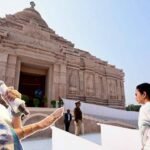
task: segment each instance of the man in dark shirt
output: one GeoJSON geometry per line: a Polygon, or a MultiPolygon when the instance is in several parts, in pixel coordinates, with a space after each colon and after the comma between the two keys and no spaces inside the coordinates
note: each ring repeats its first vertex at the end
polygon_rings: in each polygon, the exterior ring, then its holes
{"type": "Polygon", "coordinates": [[[70,122],[71,124],[72,118],[72,114],[71,114],[69,109],[67,109],[67,113],[64,114],[64,119],[65,129],[68,133],[69,132],[70,122]]]}
{"type": "Polygon", "coordinates": [[[74,118],[75,130],[75,135],[79,135],[82,134],[82,112],[80,108],[81,104],[80,101],[77,101],[75,104],[76,106],[74,110],[74,114],[75,120],[74,118]]]}

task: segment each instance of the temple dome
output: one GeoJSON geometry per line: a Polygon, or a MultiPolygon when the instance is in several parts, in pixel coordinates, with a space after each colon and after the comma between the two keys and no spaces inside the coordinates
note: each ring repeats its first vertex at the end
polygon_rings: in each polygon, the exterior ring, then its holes
{"type": "Polygon", "coordinates": [[[30,22],[30,20],[34,20],[34,22],[36,22],[39,26],[43,27],[48,28],[48,27],[47,23],[43,20],[39,12],[35,10],[35,9],[31,7],[32,8],[27,8],[22,11],[18,12],[15,14],[13,15],[17,18],[23,20],[27,22],[30,22]]]}

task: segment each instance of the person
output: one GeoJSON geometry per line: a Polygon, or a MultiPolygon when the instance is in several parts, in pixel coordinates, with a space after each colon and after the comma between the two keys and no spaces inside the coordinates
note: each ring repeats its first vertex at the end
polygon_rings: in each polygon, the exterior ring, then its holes
{"type": "Polygon", "coordinates": [[[43,92],[41,88],[40,89],[40,85],[35,91],[34,94],[35,98],[38,98],[40,101],[43,97],[43,92]]]}
{"type": "Polygon", "coordinates": [[[143,104],[142,105],[140,109],[139,114],[138,124],[141,137],[142,149],[143,150],[150,150],[150,84],[148,83],[143,83],[138,85],[137,84],[135,94],[136,100],[139,104],[143,104]]]}
{"type": "Polygon", "coordinates": [[[0,96],[0,104],[6,107],[7,109],[9,107],[8,103],[0,96]]]}
{"type": "Polygon", "coordinates": [[[63,101],[61,97],[59,95],[58,102],[58,106],[59,108],[63,106],[63,101]]]}
{"type": "Polygon", "coordinates": [[[43,95],[43,91],[39,85],[38,88],[35,90],[34,95],[33,103],[35,107],[42,106],[43,104],[42,103],[43,95]]]}
{"type": "MultiPolygon", "coordinates": [[[[55,122],[62,117],[64,110],[64,108],[59,108],[51,114],[40,121],[35,123],[24,126],[22,124],[21,119],[21,115],[16,114],[12,112],[11,107],[7,108],[1,104],[0,105],[0,111],[1,109],[0,118],[0,149],[15,150],[22,150],[21,140],[39,131],[46,129],[55,122]]],[[[7,101],[11,101],[15,99],[16,98],[21,98],[21,94],[18,91],[11,88],[8,88],[8,90],[5,95],[1,95],[3,99],[7,101]]]]}
{"type": "Polygon", "coordinates": [[[81,104],[80,101],[78,101],[74,104],[76,105],[74,111],[74,119],[75,131],[75,135],[79,136],[79,135],[83,133],[82,128],[82,112],[80,108],[81,104]]]}
{"type": "Polygon", "coordinates": [[[70,122],[71,124],[72,118],[72,114],[70,113],[70,109],[67,109],[67,113],[64,114],[64,119],[65,129],[68,133],[69,132],[70,122]]]}

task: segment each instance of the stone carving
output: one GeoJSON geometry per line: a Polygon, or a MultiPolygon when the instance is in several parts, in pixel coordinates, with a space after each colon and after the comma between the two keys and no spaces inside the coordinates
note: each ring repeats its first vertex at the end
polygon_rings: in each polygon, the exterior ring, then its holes
{"type": "Polygon", "coordinates": [[[8,32],[6,30],[0,29],[0,42],[1,44],[2,40],[7,38],[8,36],[8,32]]]}
{"type": "Polygon", "coordinates": [[[7,76],[6,75],[5,81],[8,86],[14,86],[14,78],[7,76]]]}
{"type": "Polygon", "coordinates": [[[83,58],[81,58],[80,61],[80,65],[81,67],[85,67],[85,63],[83,58]]]}
{"type": "Polygon", "coordinates": [[[15,19],[12,15],[6,15],[6,19],[0,20],[0,26],[5,27],[3,26],[8,27],[10,27],[15,29],[22,30],[22,25],[18,24],[15,19]]]}
{"type": "Polygon", "coordinates": [[[31,19],[29,24],[23,27],[24,36],[25,35],[38,39],[43,40],[50,40],[50,34],[46,32],[41,30],[41,29],[38,25],[36,21],[33,19],[31,19]]]}
{"type": "Polygon", "coordinates": [[[69,93],[77,93],[79,88],[79,74],[78,70],[73,69],[69,69],[69,93]]]}
{"type": "Polygon", "coordinates": [[[110,79],[109,82],[109,94],[110,92],[109,96],[110,94],[110,99],[116,100],[117,98],[117,87],[116,80],[114,79],[110,79]]]}
{"type": "Polygon", "coordinates": [[[79,80],[80,86],[80,95],[84,95],[84,73],[85,72],[81,71],[79,73],[80,82],[79,80]]]}
{"type": "Polygon", "coordinates": [[[90,96],[94,96],[95,85],[94,80],[94,75],[90,73],[87,75],[86,83],[86,87],[87,95],[90,96]]]}
{"type": "Polygon", "coordinates": [[[121,93],[121,99],[125,99],[124,92],[124,88],[123,81],[120,81],[121,93]]]}
{"type": "Polygon", "coordinates": [[[104,87],[103,78],[101,77],[98,78],[99,82],[99,87],[98,85],[99,90],[98,93],[99,91],[99,96],[102,100],[104,97],[104,87]]]}

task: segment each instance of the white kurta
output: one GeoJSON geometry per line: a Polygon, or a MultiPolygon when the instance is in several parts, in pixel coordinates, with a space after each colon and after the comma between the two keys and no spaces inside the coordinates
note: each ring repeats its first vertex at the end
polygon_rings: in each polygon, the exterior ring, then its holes
{"type": "Polygon", "coordinates": [[[141,137],[143,148],[145,150],[150,150],[150,102],[146,102],[140,109],[139,116],[138,124],[141,135],[141,137]]]}

